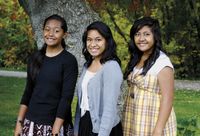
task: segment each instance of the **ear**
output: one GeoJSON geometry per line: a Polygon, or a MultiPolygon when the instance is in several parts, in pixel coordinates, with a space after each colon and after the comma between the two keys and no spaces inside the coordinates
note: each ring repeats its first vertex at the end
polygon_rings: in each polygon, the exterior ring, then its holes
{"type": "Polygon", "coordinates": [[[63,38],[68,38],[66,37],[70,34],[69,33],[65,32],[63,38]]]}

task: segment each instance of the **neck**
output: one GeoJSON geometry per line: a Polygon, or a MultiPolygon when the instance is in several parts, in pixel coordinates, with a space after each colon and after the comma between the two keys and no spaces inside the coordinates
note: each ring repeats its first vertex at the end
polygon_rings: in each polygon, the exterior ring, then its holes
{"type": "Polygon", "coordinates": [[[143,54],[141,58],[142,61],[144,61],[148,59],[150,55],[151,54],[143,54]]]}
{"type": "Polygon", "coordinates": [[[136,67],[137,69],[141,69],[144,65],[144,62],[149,58],[150,54],[148,54],[144,53],[141,58],[139,62],[137,63],[136,67]]]}
{"type": "Polygon", "coordinates": [[[57,55],[58,54],[63,51],[63,47],[60,45],[61,46],[53,47],[47,46],[46,52],[46,56],[52,57],[57,55]]]}
{"type": "Polygon", "coordinates": [[[95,59],[94,59],[88,69],[90,71],[95,73],[96,72],[102,67],[102,64],[100,62],[100,58],[99,60],[95,59]]]}

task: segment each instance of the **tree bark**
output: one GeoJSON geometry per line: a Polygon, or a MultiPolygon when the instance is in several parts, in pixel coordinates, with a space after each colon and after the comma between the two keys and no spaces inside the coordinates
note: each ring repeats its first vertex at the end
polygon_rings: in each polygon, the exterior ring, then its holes
{"type": "Polygon", "coordinates": [[[82,54],[82,35],[87,25],[96,20],[100,20],[100,18],[97,13],[92,10],[86,1],[87,0],[33,0],[19,0],[20,5],[24,8],[25,12],[29,15],[31,22],[33,30],[35,40],[36,40],[38,48],[41,48],[44,42],[43,40],[42,33],[42,28],[44,19],[49,16],[53,14],[57,14],[65,18],[68,26],[68,31],[69,35],[68,36],[65,40],[68,46],[67,50],[76,56],[77,59],[79,63],[79,69],[83,64],[84,60],[82,54]]]}

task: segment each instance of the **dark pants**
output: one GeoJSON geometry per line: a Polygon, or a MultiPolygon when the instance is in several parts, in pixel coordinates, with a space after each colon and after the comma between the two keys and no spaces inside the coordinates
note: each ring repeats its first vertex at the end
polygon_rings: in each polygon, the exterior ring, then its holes
{"type": "MultiPolygon", "coordinates": [[[[98,134],[97,133],[93,133],[92,130],[93,126],[92,128],[92,124],[90,114],[88,110],[84,115],[85,116],[81,117],[79,125],[79,132],[78,136],[98,136],[98,134]]],[[[111,131],[110,136],[123,136],[122,127],[121,122],[119,123],[114,127],[113,127],[111,131]]]]}

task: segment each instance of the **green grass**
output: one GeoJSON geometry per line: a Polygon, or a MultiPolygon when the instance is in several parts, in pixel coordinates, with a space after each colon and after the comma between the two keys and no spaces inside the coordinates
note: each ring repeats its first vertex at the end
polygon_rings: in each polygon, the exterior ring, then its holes
{"type": "Polygon", "coordinates": [[[174,109],[175,107],[176,116],[178,117],[178,121],[184,119],[188,119],[197,115],[200,115],[200,92],[198,92],[190,90],[190,91],[183,90],[181,91],[176,91],[175,94],[174,109]]]}
{"type": "MultiPolygon", "coordinates": [[[[15,125],[15,121],[17,116],[19,105],[20,100],[25,86],[25,80],[26,79],[22,78],[1,77],[0,78],[0,129],[0,135],[3,136],[9,136],[13,135],[15,125]]],[[[176,113],[179,130],[179,135],[181,136],[185,135],[186,136],[192,136],[192,131],[193,129],[197,129],[197,127],[192,127],[200,124],[195,124],[195,120],[199,119],[200,117],[200,92],[197,92],[190,90],[191,91],[179,90],[175,92],[174,108],[176,113]]],[[[75,103],[76,99],[75,98],[72,105],[73,109],[72,110],[74,116],[75,108],[75,103]]]]}
{"type": "Polygon", "coordinates": [[[0,67],[0,70],[11,71],[19,71],[26,72],[26,66],[22,67],[16,67],[18,68],[12,67],[0,67]]]}
{"type": "Polygon", "coordinates": [[[17,116],[19,105],[19,103],[22,93],[25,83],[25,79],[21,78],[14,78],[0,77],[0,125],[1,123],[0,131],[0,135],[3,136],[9,136],[13,135],[14,125],[15,127],[15,121],[17,116]]]}
{"type": "MultiPolygon", "coordinates": [[[[14,132],[15,125],[15,121],[17,117],[20,100],[25,87],[25,82],[26,82],[25,78],[1,77],[0,78],[0,125],[0,136],[12,136],[14,132]]],[[[72,107],[75,107],[77,98],[75,98],[72,104],[72,107]]],[[[75,108],[72,109],[73,117],[75,113],[75,108]]]]}
{"type": "Polygon", "coordinates": [[[174,107],[177,119],[178,129],[178,136],[199,136],[200,134],[200,92],[198,92],[190,90],[179,90],[175,92],[175,94],[174,107]]]}

